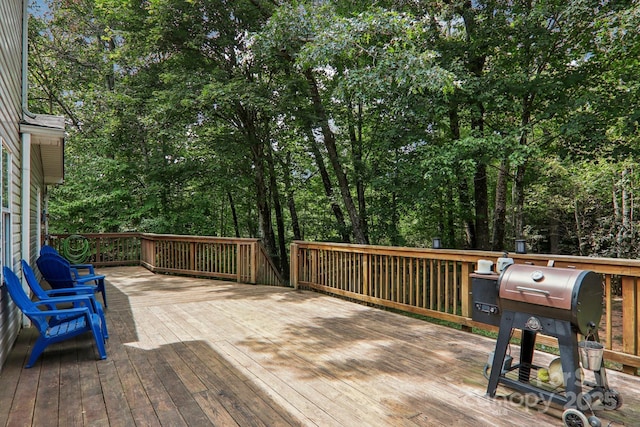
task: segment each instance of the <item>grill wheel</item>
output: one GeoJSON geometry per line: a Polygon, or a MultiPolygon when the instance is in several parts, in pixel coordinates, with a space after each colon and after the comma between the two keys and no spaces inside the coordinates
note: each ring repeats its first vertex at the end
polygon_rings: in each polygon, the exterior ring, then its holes
{"type": "Polygon", "coordinates": [[[589,425],[587,417],[581,412],[575,409],[572,408],[565,410],[562,416],[564,425],[567,427],[585,427],[589,425]]]}
{"type": "Polygon", "coordinates": [[[564,411],[562,416],[563,422],[565,427],[601,427],[602,423],[598,417],[594,416],[587,418],[585,414],[578,410],[573,408],[571,408],[564,411]]]}

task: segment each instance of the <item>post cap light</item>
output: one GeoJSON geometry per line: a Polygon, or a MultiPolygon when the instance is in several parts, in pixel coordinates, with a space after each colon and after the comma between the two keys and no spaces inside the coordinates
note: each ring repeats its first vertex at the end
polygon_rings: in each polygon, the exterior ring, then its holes
{"type": "Polygon", "coordinates": [[[441,249],[442,247],[442,245],[440,237],[434,237],[432,243],[432,248],[435,249],[441,249]]]}
{"type": "Polygon", "coordinates": [[[522,239],[516,239],[515,242],[515,252],[519,254],[526,254],[526,240],[522,239]]]}

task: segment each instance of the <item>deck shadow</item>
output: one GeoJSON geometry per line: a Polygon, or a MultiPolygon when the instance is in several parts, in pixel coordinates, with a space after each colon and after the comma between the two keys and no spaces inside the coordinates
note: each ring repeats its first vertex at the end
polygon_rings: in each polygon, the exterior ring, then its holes
{"type": "MultiPolygon", "coordinates": [[[[102,269],[107,276],[109,304],[107,316],[111,337],[107,345],[108,359],[100,362],[88,336],[46,351],[37,366],[29,370],[22,369],[30,341],[28,330],[22,333],[1,378],[4,390],[0,391],[0,425],[9,421],[38,425],[68,425],[323,425],[392,425],[421,426],[450,425],[463,426],[560,425],[557,414],[546,415],[537,408],[525,409],[501,390],[502,399],[487,399],[482,368],[496,341],[415,319],[334,298],[320,293],[212,280],[153,275],[144,269],[143,268],[102,269]]],[[[631,406],[620,410],[628,426],[638,419],[638,380],[631,377],[619,391],[631,406]]],[[[612,382],[615,386],[620,377],[616,375],[612,382]]]]}

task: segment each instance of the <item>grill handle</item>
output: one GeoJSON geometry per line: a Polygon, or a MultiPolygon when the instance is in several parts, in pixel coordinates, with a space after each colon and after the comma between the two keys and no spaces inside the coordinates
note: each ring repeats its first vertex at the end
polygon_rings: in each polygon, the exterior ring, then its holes
{"type": "Polygon", "coordinates": [[[550,296],[550,292],[546,290],[539,289],[521,286],[517,286],[516,288],[518,291],[525,292],[525,291],[543,294],[546,296],[550,296]]]}

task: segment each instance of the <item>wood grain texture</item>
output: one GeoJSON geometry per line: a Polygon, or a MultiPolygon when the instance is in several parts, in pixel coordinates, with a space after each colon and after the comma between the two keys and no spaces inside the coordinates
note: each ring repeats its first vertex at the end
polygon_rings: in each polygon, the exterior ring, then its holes
{"type": "MultiPolygon", "coordinates": [[[[500,386],[496,400],[485,397],[486,383],[481,370],[495,344],[494,340],[309,291],[153,274],[139,267],[104,268],[100,272],[108,276],[110,303],[107,315],[111,339],[107,343],[108,360],[98,360],[90,335],[46,350],[32,370],[22,368],[33,337],[29,330],[23,331],[0,376],[0,380],[9,390],[0,390],[0,421],[7,425],[111,425],[324,426],[556,426],[561,424],[558,410],[545,411],[543,406],[525,407],[518,403],[511,391],[500,386]],[[46,423],[41,423],[46,410],[46,423]]],[[[597,414],[604,420],[616,420],[630,426],[640,418],[640,379],[610,371],[609,382],[624,398],[624,406],[617,411],[597,414]]],[[[553,356],[536,352],[534,362],[547,365],[553,356]]],[[[512,346],[512,356],[517,357],[517,346],[512,346]]]]}

